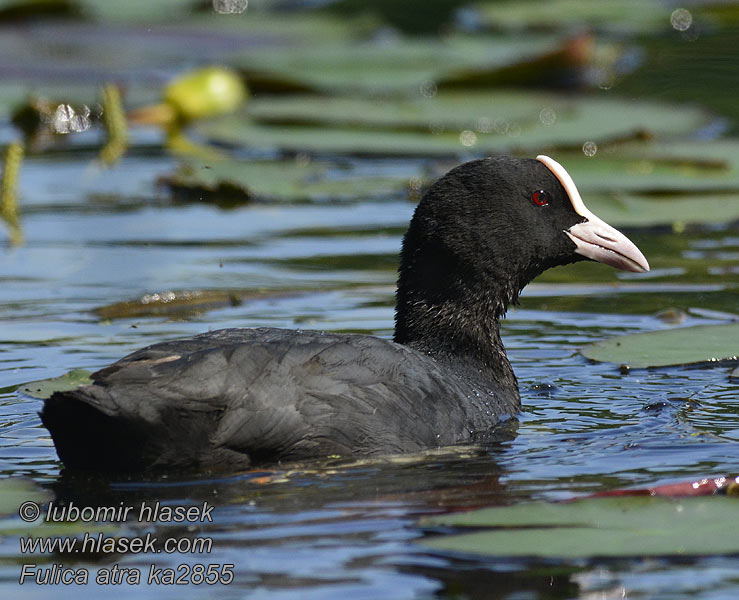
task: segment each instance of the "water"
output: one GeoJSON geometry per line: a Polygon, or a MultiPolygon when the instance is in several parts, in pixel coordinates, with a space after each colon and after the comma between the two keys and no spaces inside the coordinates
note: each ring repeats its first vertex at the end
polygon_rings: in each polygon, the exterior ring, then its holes
{"type": "MultiPolygon", "coordinates": [[[[656,484],[736,471],[736,384],[729,382],[727,365],[634,371],[623,376],[613,364],[591,364],[576,352],[580,345],[612,335],[667,327],[652,313],[574,312],[557,308],[572,298],[602,297],[603,285],[535,283],[503,324],[503,334],[521,385],[524,410],[500,445],[484,452],[434,454],[400,462],[387,460],[354,465],[284,465],[269,471],[214,479],[170,478],[156,482],[73,480],[62,474],[51,442],[37,415],[41,402],[13,392],[16,384],[57,375],[77,367],[93,369],[153,341],[220,327],[262,325],[360,331],[383,336],[391,335],[394,271],[391,266],[413,206],[402,198],[339,204],[257,205],[227,211],[201,204],[177,205],[150,192],[157,175],[170,167],[170,158],[131,156],[113,170],[73,177],[81,160],[29,161],[23,171],[25,246],[5,251],[0,292],[0,428],[0,471],[6,476],[23,476],[54,490],[58,497],[99,506],[154,502],[215,504],[213,521],[188,532],[176,524],[150,527],[159,537],[193,535],[213,538],[210,554],[119,555],[100,561],[71,563],[94,574],[111,567],[150,569],[202,563],[235,563],[234,582],[227,586],[117,585],[114,592],[124,597],[268,597],[272,598],[547,597],[735,597],[739,590],[739,568],[733,558],[625,559],[578,561],[483,559],[432,553],[416,543],[427,533],[417,524],[420,516],[458,508],[508,504],[536,499],[555,500],[618,487],[656,484]],[[240,304],[176,316],[101,319],[92,312],[98,306],[170,289],[260,290],[261,294],[240,304]]],[[[0,586],[8,593],[42,597],[49,590],[31,583],[19,588],[18,537],[9,534],[1,542],[0,586]]],[[[692,251],[726,249],[734,238],[721,231],[703,233],[692,251]]],[[[54,595],[96,595],[110,588],[56,586],[54,595]]],[[[617,298],[653,295],[657,287],[629,288],[613,290],[617,298]]],[[[131,535],[137,524],[114,525],[119,535],[131,535]]],[[[47,566],[62,558],[39,554],[36,561],[47,566]]],[[[709,321],[691,315],[684,325],[709,321]]]]}
{"type": "MultiPolygon", "coordinates": [[[[647,276],[617,275],[602,265],[582,263],[553,271],[529,287],[503,324],[503,336],[520,384],[524,411],[507,425],[498,444],[486,450],[464,449],[350,464],[332,460],[215,477],[174,474],[157,480],[73,477],[64,472],[37,413],[42,403],[16,391],[24,382],[58,376],[74,368],[97,369],[148,343],[223,327],[274,326],[361,332],[390,338],[392,331],[396,257],[413,205],[402,192],[379,195],[372,191],[339,201],[259,203],[226,210],[208,204],[175,202],[156,182],[178,162],[161,147],[162,136],[149,130],[133,131],[133,149],[117,167],[103,170],[94,163],[99,139],[93,131],[71,139],[67,147],[25,160],[21,173],[24,245],[0,250],[0,478],[23,477],[55,498],[86,506],[213,504],[213,521],[195,525],[120,523],[88,526],[86,531],[122,536],[153,534],[162,539],[211,538],[210,553],[126,553],[106,556],[20,555],[20,520],[0,521],[0,596],[97,598],[111,592],[122,598],[463,598],[739,598],[739,564],[734,556],[568,560],[481,558],[430,551],[418,542],[431,533],[419,524],[420,517],[461,509],[570,498],[615,488],[645,486],[737,472],[739,394],[728,363],[620,373],[618,365],[590,363],[577,352],[582,345],[614,335],[668,328],[658,311],[677,307],[736,312],[737,228],[728,224],[676,233],[665,227],[628,231],[656,268],[647,276]],[[169,290],[229,291],[241,300],[172,313],[102,318],[96,308],[169,290]],[[114,567],[142,570],[144,581],[137,585],[17,585],[23,563],[47,568],[61,562],[95,575],[114,567]],[[215,586],[146,584],[149,569],[233,563],[233,583],[215,586]]],[[[73,26],[62,36],[55,25],[37,25],[1,38],[0,73],[16,73],[18,64],[36,63],[22,77],[63,80],[81,72],[80,61],[99,48],[98,69],[81,69],[90,81],[158,82],[184,65],[222,59],[227,49],[285,43],[279,31],[254,37],[160,31],[152,41],[147,27],[73,26]],[[43,50],[50,32],[65,51],[43,50]]],[[[336,180],[376,174],[411,178],[444,171],[458,161],[323,156],[336,180]]],[[[717,322],[709,312],[691,311],[681,326],[717,322]]],[[[625,81],[624,93],[650,95],[636,75],[625,81]]],[[[236,155],[273,158],[270,149],[232,148],[236,155]]],[[[715,109],[736,108],[732,95],[712,95],[715,109]]],[[[16,136],[1,110],[0,144],[16,136]]],[[[734,72],[721,62],[710,72],[719,83],[734,72]]],[[[675,78],[650,94],[675,93],[675,78]]],[[[17,510],[0,503],[0,519],[17,510]]],[[[662,51],[675,40],[656,36],[662,51]]],[[[726,523],[726,535],[735,535],[734,523],[726,523]]]]}

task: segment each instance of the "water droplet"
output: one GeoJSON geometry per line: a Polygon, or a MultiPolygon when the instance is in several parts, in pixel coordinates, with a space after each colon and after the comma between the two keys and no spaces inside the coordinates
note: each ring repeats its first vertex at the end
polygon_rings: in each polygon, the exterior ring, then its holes
{"type": "Polygon", "coordinates": [[[419,87],[421,95],[426,98],[432,98],[436,96],[438,90],[437,86],[435,82],[431,80],[427,80],[421,83],[419,87]]]}
{"type": "Polygon", "coordinates": [[[59,134],[65,134],[85,131],[89,128],[91,124],[89,107],[83,106],[78,112],[70,104],[59,104],[57,107],[51,120],[51,124],[55,132],[59,134]]]}
{"type": "Polygon", "coordinates": [[[500,134],[504,134],[508,133],[510,125],[505,119],[501,118],[497,118],[493,123],[494,130],[500,134]]]}
{"type": "Polygon", "coordinates": [[[479,133],[491,133],[493,130],[493,124],[490,118],[485,117],[481,117],[477,119],[475,127],[479,133]]]}
{"type": "Polygon", "coordinates": [[[477,142],[477,135],[473,131],[469,130],[465,130],[460,133],[459,139],[461,144],[466,147],[470,147],[474,146],[477,142]]]}
{"type": "Polygon", "coordinates": [[[685,31],[689,29],[692,24],[692,14],[686,8],[678,8],[671,13],[670,22],[673,28],[679,31],[685,31]]]}
{"type": "Polygon", "coordinates": [[[597,152],[597,144],[592,141],[586,141],[582,147],[583,153],[588,157],[594,157],[597,152]]]}
{"type": "Polygon", "coordinates": [[[248,4],[248,0],[213,0],[213,10],[219,14],[240,14],[246,11],[248,4]]]}
{"type": "Polygon", "coordinates": [[[551,108],[543,108],[539,114],[539,118],[542,124],[549,126],[553,125],[556,121],[557,116],[555,111],[551,108]]]}

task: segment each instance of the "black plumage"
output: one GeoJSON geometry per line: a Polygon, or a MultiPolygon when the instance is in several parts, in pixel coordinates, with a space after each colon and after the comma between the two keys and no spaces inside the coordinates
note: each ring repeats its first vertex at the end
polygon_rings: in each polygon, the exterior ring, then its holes
{"type": "MultiPolygon", "coordinates": [[[[399,272],[394,341],[359,335],[273,329],[227,329],[148,346],[93,374],[94,384],[51,395],[40,416],[51,433],[61,460],[70,468],[118,471],[182,468],[241,468],[258,463],[336,455],[368,455],[407,452],[431,447],[484,441],[500,421],[521,409],[517,383],[499,334],[499,320],[524,286],[545,269],[583,259],[580,229],[607,226],[583,208],[557,168],[539,160],[502,157],[471,161],[452,170],[431,187],[418,206],[403,241],[399,272]]],[[[598,247],[586,256],[614,265],[611,255],[600,258],[597,252],[613,252],[639,266],[647,262],[617,239],[613,249],[598,247]]]]}

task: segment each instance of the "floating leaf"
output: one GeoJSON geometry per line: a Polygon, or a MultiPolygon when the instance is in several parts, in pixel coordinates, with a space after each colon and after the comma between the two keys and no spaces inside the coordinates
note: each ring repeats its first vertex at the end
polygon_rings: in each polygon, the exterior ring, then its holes
{"type": "Polygon", "coordinates": [[[659,225],[716,224],[729,223],[739,219],[739,195],[713,194],[677,195],[671,198],[629,194],[611,194],[605,195],[593,193],[586,197],[587,206],[601,218],[614,226],[631,227],[645,227],[659,225]]]}
{"type": "Polygon", "coordinates": [[[504,2],[487,2],[478,4],[477,9],[484,23],[495,29],[521,29],[548,30],[588,26],[601,31],[634,33],[659,30],[669,27],[670,10],[661,3],[642,0],[588,0],[588,2],[573,2],[569,0],[551,0],[545,3],[535,0],[508,0],[504,2]]]}
{"type": "Polygon", "coordinates": [[[216,160],[207,161],[189,160],[174,175],[161,178],[161,182],[172,190],[177,197],[187,200],[197,200],[211,202],[226,206],[240,204],[254,199],[313,200],[380,197],[406,189],[410,177],[344,172],[321,162],[216,160]]]}
{"type": "Polygon", "coordinates": [[[231,64],[247,72],[253,69],[305,85],[311,88],[333,93],[359,92],[376,94],[393,92],[418,93],[423,87],[454,73],[479,70],[485,72],[530,60],[540,55],[550,53],[561,45],[562,37],[552,35],[516,35],[491,37],[464,35],[450,35],[439,41],[427,40],[394,39],[364,40],[350,34],[341,38],[321,40],[310,38],[280,47],[253,48],[241,56],[233,57],[231,64]]]}
{"type": "Polygon", "coordinates": [[[568,503],[532,503],[425,519],[421,524],[429,526],[492,528],[477,532],[434,537],[423,540],[423,545],[437,550],[499,556],[538,556],[562,558],[578,558],[608,556],[718,555],[739,553],[739,537],[727,533],[727,528],[739,518],[739,501],[725,497],[670,499],[655,497],[618,497],[586,499],[568,503]]]}
{"type": "Polygon", "coordinates": [[[197,124],[196,131],[205,137],[216,141],[261,148],[273,148],[298,152],[339,152],[356,154],[454,155],[466,152],[486,153],[523,152],[535,155],[548,148],[577,148],[585,161],[581,148],[586,140],[605,146],[627,140],[692,133],[706,121],[706,114],[696,109],[600,98],[574,98],[557,94],[498,92],[493,93],[447,92],[431,98],[380,100],[353,98],[323,99],[305,96],[254,101],[245,114],[254,116],[253,121],[240,114],[197,124]]]}
{"type": "Polygon", "coordinates": [[[91,384],[92,380],[90,378],[91,372],[83,369],[75,369],[59,377],[36,381],[28,383],[19,387],[18,391],[29,396],[40,399],[47,399],[55,392],[73,390],[80,386],[91,384]]]}
{"type": "MultiPolygon", "coordinates": [[[[725,194],[739,190],[739,139],[723,139],[711,141],[677,141],[669,143],[626,143],[588,157],[579,149],[575,152],[559,152],[556,159],[566,167],[581,191],[640,194],[671,201],[679,195],[717,193],[725,194]]],[[[735,197],[728,197],[725,201],[729,204],[735,201],[735,197]]]]}
{"type": "Polygon", "coordinates": [[[442,89],[520,87],[535,88],[551,87],[559,89],[587,87],[591,80],[588,69],[595,57],[595,39],[589,31],[567,40],[551,50],[540,55],[504,66],[500,66],[466,69],[446,74],[439,79],[438,87],[442,89]]]}
{"type": "Polygon", "coordinates": [[[195,3],[191,0],[160,0],[153,2],[146,0],[128,0],[124,2],[101,2],[97,0],[76,0],[83,8],[85,13],[96,20],[115,22],[140,22],[148,25],[156,21],[168,23],[175,21],[192,12],[195,3]]]}
{"type": "Polygon", "coordinates": [[[628,365],[633,368],[645,368],[739,359],[739,322],[719,325],[707,325],[673,329],[619,336],[585,346],[580,351],[587,358],[603,362],[612,362],[628,365]]]}
{"type": "Polygon", "coordinates": [[[0,516],[4,516],[17,515],[21,504],[28,501],[35,502],[39,504],[43,504],[50,499],[52,495],[49,491],[42,488],[30,480],[19,477],[12,477],[8,478],[0,479],[0,516]]]}
{"type": "Polygon", "coordinates": [[[96,308],[94,312],[103,319],[130,318],[159,315],[171,315],[196,312],[229,306],[234,306],[239,304],[248,297],[262,297],[259,292],[203,290],[182,290],[148,294],[134,300],[118,302],[96,308]]]}
{"type": "MultiPolygon", "coordinates": [[[[20,477],[11,477],[0,480],[0,539],[15,536],[49,537],[54,536],[75,536],[87,533],[95,534],[120,530],[119,524],[101,522],[91,523],[83,520],[71,521],[47,521],[44,517],[48,509],[45,504],[54,498],[54,494],[31,481],[20,477]],[[19,518],[20,507],[27,502],[35,503],[39,510],[39,517],[26,522],[19,518]]],[[[28,555],[17,553],[19,547],[16,543],[12,552],[0,548],[0,562],[17,557],[27,561],[28,555]]],[[[43,556],[37,553],[34,557],[34,561],[45,562],[55,560],[54,555],[43,556]]],[[[30,518],[32,513],[24,510],[24,514],[30,518]]],[[[94,553],[85,552],[84,555],[89,555],[94,553]]]]}

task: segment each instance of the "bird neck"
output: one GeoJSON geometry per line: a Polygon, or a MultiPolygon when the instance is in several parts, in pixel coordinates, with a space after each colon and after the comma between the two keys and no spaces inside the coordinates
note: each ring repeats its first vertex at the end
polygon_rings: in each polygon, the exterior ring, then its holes
{"type": "Polygon", "coordinates": [[[423,282],[413,278],[413,270],[401,270],[398,284],[394,341],[408,346],[444,362],[453,363],[457,371],[468,372],[490,384],[505,381],[516,381],[500,335],[500,319],[505,313],[510,302],[518,296],[518,287],[502,283],[483,289],[471,289],[458,281],[427,280],[423,282]]]}

